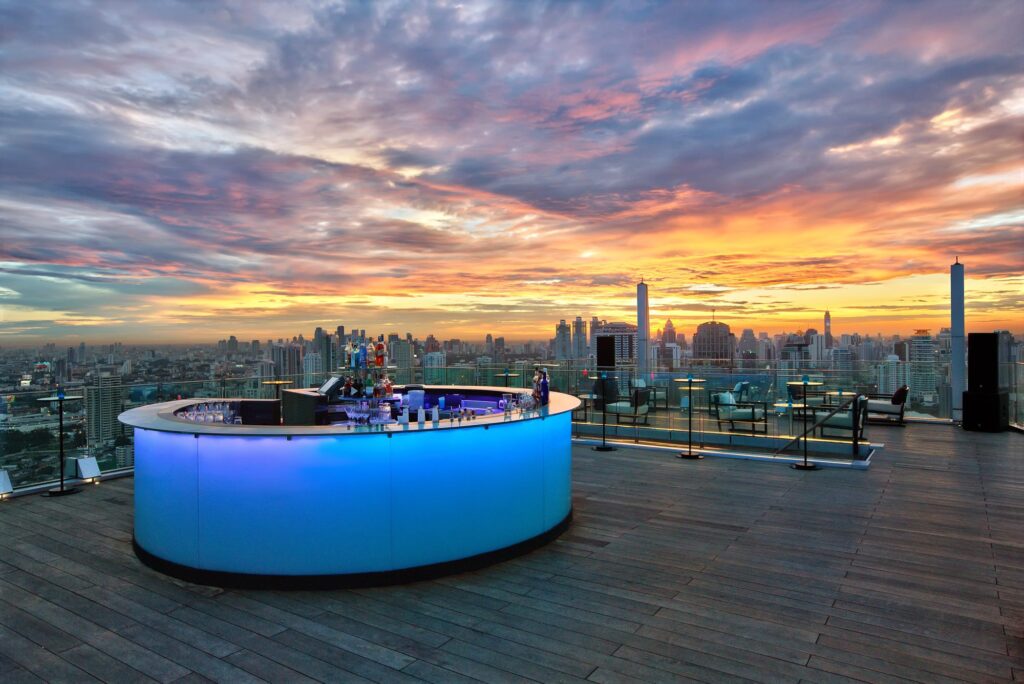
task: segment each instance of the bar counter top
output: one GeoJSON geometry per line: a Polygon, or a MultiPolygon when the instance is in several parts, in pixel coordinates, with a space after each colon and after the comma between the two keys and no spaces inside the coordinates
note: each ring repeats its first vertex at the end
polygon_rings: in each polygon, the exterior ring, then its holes
{"type": "MultiPolygon", "coordinates": [[[[563,393],[550,392],[548,405],[541,408],[482,416],[469,420],[453,420],[443,418],[436,423],[430,420],[430,410],[423,425],[417,423],[415,413],[410,413],[410,422],[406,425],[395,423],[375,425],[247,425],[216,423],[201,423],[176,416],[174,412],[193,404],[226,401],[240,401],[236,398],[193,398],[143,406],[126,411],[119,416],[120,422],[131,427],[149,430],[200,435],[263,436],[311,436],[357,434],[361,435],[376,434],[414,433],[426,431],[478,428],[486,428],[544,418],[573,411],[582,404],[579,398],[563,393]]],[[[506,393],[522,395],[525,391],[502,387],[480,386],[449,386],[425,385],[424,390],[441,392],[464,391],[493,393],[499,396],[506,393]]]]}

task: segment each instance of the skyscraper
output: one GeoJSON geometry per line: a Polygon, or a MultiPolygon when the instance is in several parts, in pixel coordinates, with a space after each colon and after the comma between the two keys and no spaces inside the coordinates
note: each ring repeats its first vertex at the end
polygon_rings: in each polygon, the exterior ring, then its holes
{"type": "Polygon", "coordinates": [[[637,340],[638,336],[637,327],[629,323],[621,322],[603,322],[591,331],[595,344],[597,338],[608,336],[614,338],[615,360],[615,365],[632,365],[637,358],[638,348],[637,340]]]}
{"type": "Polygon", "coordinates": [[[588,347],[587,324],[580,316],[577,316],[572,325],[572,357],[577,360],[582,359],[586,359],[588,355],[588,347]]]}
{"type": "Polygon", "coordinates": [[[411,342],[403,339],[399,339],[389,343],[389,358],[391,365],[396,366],[395,377],[395,381],[400,384],[406,384],[412,382],[413,355],[411,342]]]}
{"type": "Polygon", "coordinates": [[[928,330],[917,330],[911,338],[909,349],[910,373],[910,395],[923,405],[930,406],[938,404],[937,391],[938,380],[936,372],[936,343],[928,330]]]}
{"type": "Polygon", "coordinates": [[[556,327],[556,334],[554,340],[554,356],[555,360],[566,360],[572,358],[572,344],[570,328],[563,318],[556,327]]]}
{"type": "Polygon", "coordinates": [[[319,386],[323,380],[324,371],[321,354],[314,351],[305,355],[303,361],[303,387],[312,387],[319,386]]]}
{"type": "Polygon", "coordinates": [[[119,376],[106,370],[94,375],[91,385],[85,387],[85,396],[87,440],[90,449],[101,447],[115,439],[121,433],[117,417],[121,411],[122,395],[122,384],[119,376]]]}
{"type": "Polygon", "coordinates": [[[954,264],[950,268],[950,289],[951,324],[950,355],[951,398],[951,418],[955,421],[962,421],[962,405],[963,393],[966,389],[965,313],[964,300],[964,265],[960,264],[957,256],[954,264]]]}
{"type": "Polygon", "coordinates": [[[639,376],[646,376],[649,371],[650,357],[649,339],[650,334],[648,287],[642,280],[637,286],[637,371],[639,376]]]}
{"type": "Polygon", "coordinates": [[[677,342],[676,331],[671,319],[668,319],[665,326],[662,336],[662,344],[673,344],[677,342]]]}
{"type": "Polygon", "coordinates": [[[824,315],[824,327],[825,347],[830,350],[833,346],[833,338],[831,330],[831,318],[830,313],[827,309],[824,315]]]}
{"type": "Polygon", "coordinates": [[[731,364],[734,357],[735,343],[735,336],[728,325],[717,321],[709,321],[699,325],[693,337],[693,358],[698,359],[718,360],[731,364]]]}

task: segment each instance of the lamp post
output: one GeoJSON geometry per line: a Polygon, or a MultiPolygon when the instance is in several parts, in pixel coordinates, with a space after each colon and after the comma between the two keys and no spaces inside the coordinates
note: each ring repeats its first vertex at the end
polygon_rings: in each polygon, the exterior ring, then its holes
{"type": "Polygon", "coordinates": [[[77,493],[81,490],[75,487],[65,487],[65,463],[63,409],[64,401],[79,400],[83,398],[82,396],[66,396],[63,388],[58,387],[57,394],[53,396],[37,399],[41,402],[50,402],[57,401],[59,413],[59,432],[60,484],[59,488],[53,488],[44,493],[44,496],[63,496],[77,493]]]}
{"type": "Polygon", "coordinates": [[[798,383],[786,383],[790,384],[802,385],[802,398],[804,422],[803,443],[803,463],[797,463],[791,464],[791,467],[798,470],[816,470],[818,466],[808,461],[808,439],[806,423],[807,421],[807,390],[809,385],[822,386],[822,382],[811,382],[808,375],[803,375],[802,380],[798,383]]]}
{"type": "Polygon", "coordinates": [[[607,412],[606,414],[608,384],[607,373],[602,372],[600,376],[600,383],[601,391],[600,396],[602,404],[602,441],[601,445],[592,447],[593,450],[603,452],[615,451],[616,448],[607,444],[606,438],[607,412]]]}
{"type": "Polygon", "coordinates": [[[686,452],[680,452],[677,456],[678,458],[694,460],[704,459],[700,453],[692,452],[692,391],[694,383],[704,383],[706,379],[694,378],[692,374],[688,374],[686,379],[687,385],[688,423],[688,448],[686,452]]]}

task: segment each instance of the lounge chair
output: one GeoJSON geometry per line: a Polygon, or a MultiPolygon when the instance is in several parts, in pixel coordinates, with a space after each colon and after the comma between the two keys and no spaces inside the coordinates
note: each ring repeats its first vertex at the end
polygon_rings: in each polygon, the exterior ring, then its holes
{"type": "Polygon", "coordinates": [[[761,432],[767,434],[767,404],[762,402],[738,401],[733,392],[718,392],[710,394],[709,409],[710,416],[717,421],[720,431],[724,422],[728,422],[731,430],[736,430],[736,423],[750,424],[750,434],[757,434],[759,425],[763,426],[761,432]]]}
{"type": "Polygon", "coordinates": [[[877,422],[894,423],[900,426],[905,426],[905,407],[910,388],[905,384],[894,392],[892,396],[876,394],[868,395],[867,408],[868,418],[873,419],[877,422]]]}
{"type": "Polygon", "coordinates": [[[635,425],[641,422],[648,424],[649,405],[651,393],[651,389],[636,389],[632,393],[629,401],[620,401],[606,404],[605,409],[607,413],[615,415],[617,424],[624,419],[628,420],[635,425]]]}
{"type": "Polygon", "coordinates": [[[667,385],[658,384],[655,380],[649,386],[646,380],[642,378],[631,381],[632,389],[649,389],[651,392],[651,403],[655,409],[658,407],[659,402],[663,404],[664,408],[668,409],[668,389],[667,385]]]}

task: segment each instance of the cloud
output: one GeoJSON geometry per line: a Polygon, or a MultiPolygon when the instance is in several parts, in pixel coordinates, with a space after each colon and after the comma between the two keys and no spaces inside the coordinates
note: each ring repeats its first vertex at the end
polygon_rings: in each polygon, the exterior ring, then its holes
{"type": "MultiPolygon", "coordinates": [[[[634,281],[645,276],[666,306],[697,312],[719,304],[735,315],[772,320],[773,309],[753,304],[782,289],[802,299],[774,310],[781,318],[813,305],[813,298],[857,292],[861,305],[878,300],[861,285],[935,277],[959,253],[974,277],[995,281],[1020,272],[1020,191],[1015,179],[1024,115],[1024,55],[1017,34],[1024,12],[1019,2],[843,3],[423,3],[121,3],[16,3],[0,7],[0,155],[0,285],[21,295],[2,297],[16,315],[64,322],[110,320],[104,334],[144,327],[156,334],[186,334],[225,323],[282,328],[324,318],[317,305],[343,316],[415,321],[423,334],[437,324],[465,333],[506,324],[518,334],[549,336],[551,320],[579,312],[626,318],[634,281]],[[344,302],[353,294],[365,295],[380,314],[344,302]]],[[[1006,327],[1024,324],[1000,298],[977,300],[1006,327]]],[[[25,339],[43,337],[25,324],[25,339]]]]}

